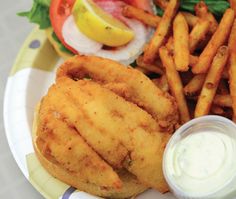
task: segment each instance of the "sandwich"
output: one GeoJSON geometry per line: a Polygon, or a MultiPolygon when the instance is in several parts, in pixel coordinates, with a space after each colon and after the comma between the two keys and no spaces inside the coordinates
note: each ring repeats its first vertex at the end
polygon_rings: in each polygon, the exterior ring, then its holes
{"type": "Polygon", "coordinates": [[[46,95],[41,99],[34,118],[33,143],[36,154],[43,167],[52,175],[62,181],[80,190],[94,195],[111,198],[127,198],[136,195],[152,187],[162,193],[168,192],[168,188],[162,172],[162,158],[165,146],[179,120],[177,112],[177,107],[173,97],[157,88],[152,81],[139,71],[130,67],[126,67],[115,61],[98,57],[77,55],[69,59],[58,68],[56,81],[49,89],[46,95]]]}

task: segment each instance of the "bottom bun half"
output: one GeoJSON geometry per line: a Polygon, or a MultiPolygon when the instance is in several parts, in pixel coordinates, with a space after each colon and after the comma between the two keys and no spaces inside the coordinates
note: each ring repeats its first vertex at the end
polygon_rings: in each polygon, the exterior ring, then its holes
{"type": "Polygon", "coordinates": [[[47,28],[45,31],[47,37],[50,43],[51,43],[57,54],[65,60],[71,57],[73,57],[73,55],[62,51],[60,48],[60,46],[57,41],[54,41],[56,40],[52,37],[53,31],[53,29],[51,28],[47,28]]]}
{"type": "Polygon", "coordinates": [[[33,140],[33,146],[36,154],[41,164],[50,174],[58,179],[63,182],[76,188],[81,191],[83,191],[89,193],[93,195],[109,198],[127,198],[138,195],[147,189],[147,187],[140,183],[136,178],[136,177],[127,171],[126,170],[122,170],[118,172],[117,173],[121,180],[123,185],[121,189],[117,190],[118,189],[112,189],[102,188],[101,186],[94,184],[88,183],[77,177],[62,167],[62,166],[55,163],[44,156],[37,145],[37,133],[38,119],[38,115],[40,104],[38,104],[35,110],[33,126],[32,138],[33,140]]]}

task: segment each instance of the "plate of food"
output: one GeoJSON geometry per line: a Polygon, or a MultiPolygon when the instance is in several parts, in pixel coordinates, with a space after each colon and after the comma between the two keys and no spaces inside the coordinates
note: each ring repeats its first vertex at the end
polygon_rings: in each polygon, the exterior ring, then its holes
{"type": "Polygon", "coordinates": [[[30,11],[19,13],[38,25],[27,38],[18,55],[7,82],[4,103],[4,122],[9,146],[18,165],[25,176],[44,197],[49,199],[136,198],[142,199],[149,198],[171,199],[178,198],[233,198],[236,189],[235,185],[236,162],[233,157],[236,147],[236,127],[234,123],[236,116],[236,46],[236,38],[235,3],[222,0],[201,2],[197,1],[159,0],[154,2],[147,0],[37,0],[30,11]]]}

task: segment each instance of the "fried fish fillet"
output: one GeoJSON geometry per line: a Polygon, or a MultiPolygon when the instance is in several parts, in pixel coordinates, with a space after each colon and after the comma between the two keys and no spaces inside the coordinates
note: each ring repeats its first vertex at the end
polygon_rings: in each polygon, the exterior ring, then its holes
{"type": "Polygon", "coordinates": [[[135,176],[123,169],[124,170],[115,171],[91,148],[79,134],[76,129],[72,128],[65,123],[58,112],[51,109],[51,106],[45,105],[45,101],[43,99],[36,111],[33,128],[33,145],[36,153],[41,163],[51,174],[64,182],[76,187],[80,190],[99,196],[113,198],[127,198],[145,191],[147,187],[139,182],[135,176]]]}
{"type": "MultiPolygon", "coordinates": [[[[49,114],[44,112],[45,108],[51,112],[55,112],[56,116],[62,120],[70,128],[75,130],[79,136],[83,138],[89,146],[114,168],[125,168],[137,177],[139,181],[149,187],[153,187],[163,193],[168,190],[162,171],[162,157],[165,145],[168,141],[169,135],[158,131],[158,125],[151,115],[136,105],[126,100],[113,92],[90,80],[83,80],[75,81],[67,77],[62,77],[57,79],[57,83],[50,88],[48,94],[44,98],[40,110],[40,118],[43,118],[42,114],[49,114]]],[[[113,176],[108,172],[99,183],[103,182],[107,176],[113,176]]],[[[120,184],[116,181],[108,180],[111,185],[120,184]]],[[[44,124],[46,119],[42,119],[40,124],[44,124]]],[[[78,161],[78,156],[74,158],[78,161]]],[[[42,125],[42,129],[46,128],[42,125]]],[[[59,151],[63,151],[61,148],[59,151]]],[[[78,171],[82,169],[80,167],[78,171]]]]}
{"type": "Polygon", "coordinates": [[[44,167],[53,175],[63,181],[79,189],[99,196],[117,198],[124,198],[136,195],[148,188],[154,188],[163,193],[169,190],[165,181],[162,170],[162,158],[165,146],[178,122],[178,115],[176,103],[171,96],[157,88],[150,79],[140,72],[129,67],[128,68],[114,61],[92,56],[88,57],[78,55],[66,61],[57,71],[56,83],[51,86],[41,101],[36,120],[36,136],[34,140],[35,151],[44,167]]]}
{"type": "Polygon", "coordinates": [[[97,82],[101,85],[110,85],[106,88],[108,88],[117,94],[123,97],[127,100],[136,104],[143,109],[149,113],[157,122],[159,126],[159,130],[166,132],[172,132],[177,124],[179,119],[177,112],[177,106],[174,100],[171,96],[157,88],[148,78],[139,71],[129,67],[125,67],[121,64],[117,62],[107,59],[97,57],[93,56],[80,56],[78,55],[70,59],[66,62],[58,69],[57,74],[57,79],[64,76],[67,76],[73,79],[82,79],[88,77],[97,82]],[[117,89],[120,87],[121,89],[117,89]]]}

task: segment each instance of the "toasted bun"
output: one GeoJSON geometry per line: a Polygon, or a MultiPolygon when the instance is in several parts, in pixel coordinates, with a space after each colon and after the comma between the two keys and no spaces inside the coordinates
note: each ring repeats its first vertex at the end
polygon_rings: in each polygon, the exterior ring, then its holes
{"type": "Polygon", "coordinates": [[[49,41],[52,45],[59,56],[66,60],[67,59],[73,56],[73,55],[70,54],[62,51],[60,48],[60,47],[53,37],[52,36],[53,30],[52,28],[48,28],[45,30],[46,34],[46,35],[49,41]]]}
{"type": "Polygon", "coordinates": [[[125,170],[119,171],[118,174],[121,180],[123,185],[121,189],[117,190],[113,189],[103,189],[99,186],[95,184],[87,183],[83,181],[76,176],[72,173],[65,169],[60,165],[59,165],[45,157],[38,146],[36,141],[37,139],[37,135],[36,135],[38,123],[38,115],[40,104],[36,107],[33,124],[33,131],[32,136],[34,149],[37,156],[39,160],[42,165],[50,174],[63,182],[68,184],[82,191],[95,195],[103,197],[114,198],[128,198],[137,195],[142,192],[146,190],[147,188],[138,181],[136,180],[135,176],[125,170]]]}

